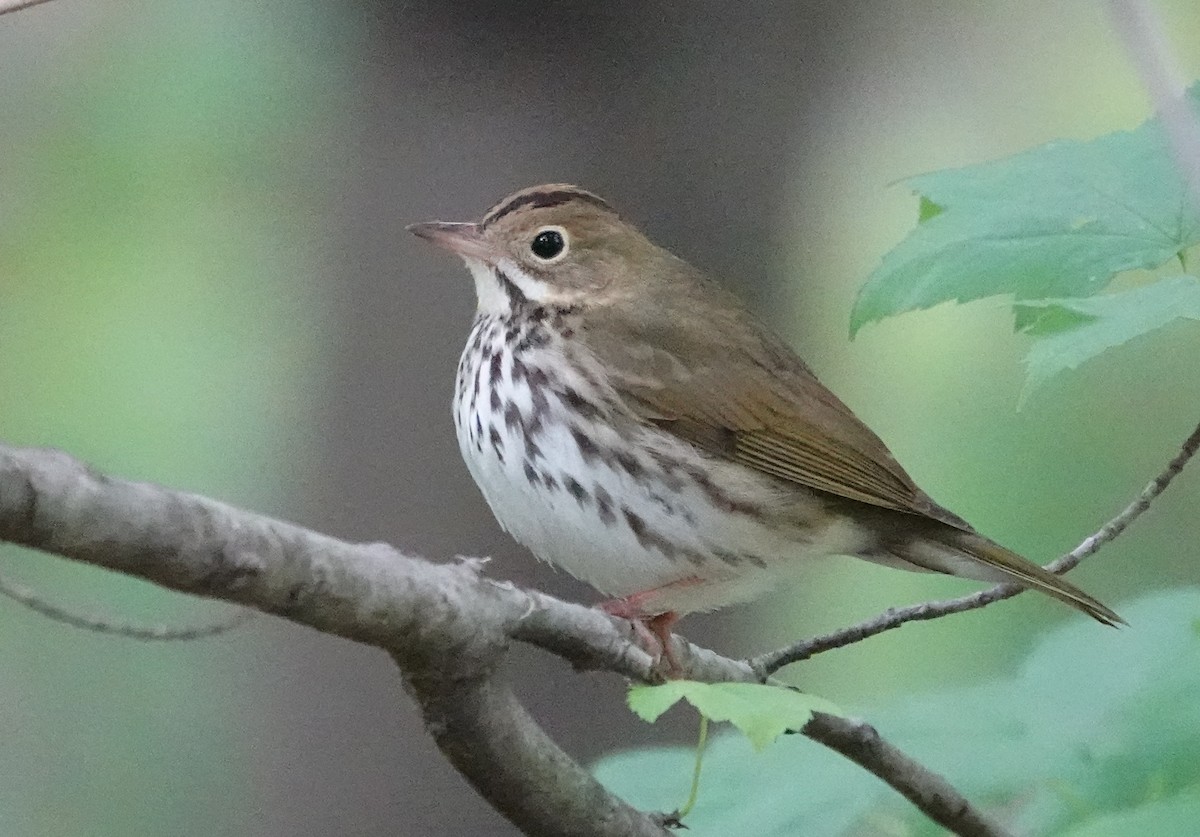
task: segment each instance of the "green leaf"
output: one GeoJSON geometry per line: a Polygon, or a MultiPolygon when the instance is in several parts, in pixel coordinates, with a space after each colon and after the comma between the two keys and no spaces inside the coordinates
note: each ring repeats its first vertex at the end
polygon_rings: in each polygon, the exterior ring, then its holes
{"type": "Polygon", "coordinates": [[[1109,349],[1159,329],[1179,319],[1200,320],[1200,280],[1189,276],[1180,276],[1124,292],[1081,299],[1052,299],[1020,304],[1018,310],[1039,312],[1030,330],[1045,334],[1034,343],[1025,359],[1028,373],[1021,400],[1055,374],[1071,369],[1109,349]]]}
{"type": "Polygon", "coordinates": [[[730,722],[748,738],[757,750],[761,750],[786,731],[801,729],[810,719],[814,711],[837,715],[843,714],[837,707],[827,701],[789,688],[749,683],[707,683],[685,680],[677,680],[654,686],[635,686],[630,689],[627,700],[632,711],[644,720],[652,722],[682,698],[711,720],[730,722]]]}
{"type": "Polygon", "coordinates": [[[1017,303],[1014,307],[1016,329],[1031,336],[1040,337],[1064,331],[1096,319],[1064,305],[1054,305],[1060,300],[1045,300],[1031,303],[1017,303]],[[1049,303],[1043,307],[1039,302],[1049,303]]]}
{"type": "Polygon", "coordinates": [[[1002,160],[917,176],[905,182],[920,196],[919,222],[914,231],[887,255],[862,288],[851,316],[851,332],[881,318],[950,301],[967,301],[1008,293],[1018,300],[1092,295],[1103,289],[1115,274],[1133,269],[1158,267],[1200,241],[1200,216],[1190,202],[1158,123],[1151,120],[1134,131],[1113,133],[1087,142],[1060,140],[1002,160]]]}
{"type": "MultiPolygon", "coordinates": [[[[1118,608],[1132,626],[1121,631],[1105,630],[1080,617],[1047,634],[1011,677],[970,687],[909,696],[863,713],[882,735],[929,768],[940,773],[969,798],[1021,834],[1061,834],[1077,828],[1092,828],[1077,835],[1142,834],[1170,837],[1195,834],[1192,798],[1200,786],[1200,641],[1195,625],[1200,613],[1200,587],[1153,594],[1118,608]]],[[[861,768],[802,736],[788,736],[757,756],[741,735],[716,735],[706,751],[703,791],[687,822],[692,835],[754,834],[758,837],[876,833],[941,834],[900,796],[861,768]]],[[[654,811],[672,806],[691,771],[695,753],[687,748],[649,748],[608,756],[594,767],[598,779],[633,805],[654,811]]]]}
{"type": "Polygon", "coordinates": [[[919,196],[918,223],[922,223],[931,219],[944,211],[943,207],[935,203],[924,196],[919,196]]]}

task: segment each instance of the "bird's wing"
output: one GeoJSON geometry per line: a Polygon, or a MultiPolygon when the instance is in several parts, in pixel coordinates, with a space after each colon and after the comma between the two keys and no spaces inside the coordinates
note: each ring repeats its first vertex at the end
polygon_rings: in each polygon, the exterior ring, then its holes
{"type": "Polygon", "coordinates": [[[882,441],[815,377],[797,355],[732,302],[713,305],[710,287],[675,319],[661,322],[626,312],[590,312],[584,340],[627,405],[639,416],[704,449],[780,479],[880,507],[932,517],[961,529],[969,526],[935,503],[915,485],[882,441]]]}

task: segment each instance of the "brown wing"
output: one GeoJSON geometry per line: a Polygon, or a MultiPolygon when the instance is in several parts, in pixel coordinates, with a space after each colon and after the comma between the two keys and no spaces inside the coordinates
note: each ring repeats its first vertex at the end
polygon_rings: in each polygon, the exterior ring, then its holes
{"type": "Polygon", "coordinates": [[[587,313],[584,340],[611,377],[611,382],[630,407],[642,417],[703,448],[779,478],[872,505],[931,517],[967,529],[965,522],[938,506],[914,484],[881,440],[829,391],[791,350],[740,308],[733,298],[696,277],[668,306],[643,305],[634,310],[601,308],[587,313]],[[675,311],[671,320],[653,319],[649,312],[675,311]]]}

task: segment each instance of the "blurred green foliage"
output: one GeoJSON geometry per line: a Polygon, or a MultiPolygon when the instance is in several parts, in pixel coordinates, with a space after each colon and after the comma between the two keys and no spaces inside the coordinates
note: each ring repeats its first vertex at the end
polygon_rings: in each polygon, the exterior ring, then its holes
{"type": "MultiPolygon", "coordinates": [[[[322,136],[342,72],[325,13],[303,4],[147,1],[104,5],[81,18],[53,5],[4,18],[0,38],[8,81],[0,90],[4,224],[0,228],[0,433],[8,444],[58,446],[119,475],[150,479],[271,510],[287,504],[288,486],[308,468],[313,433],[310,402],[325,389],[320,379],[324,304],[317,276],[321,259],[320,196],[339,169],[322,136]]],[[[246,695],[229,692],[237,672],[260,650],[247,636],[210,654],[200,646],[152,646],[98,637],[55,625],[14,605],[0,608],[0,633],[6,676],[0,689],[0,834],[214,834],[240,832],[256,808],[252,760],[244,742],[262,710],[246,695]]],[[[0,571],[83,613],[105,612],[116,622],[193,624],[220,619],[223,612],[139,583],[3,547],[0,571]]]]}
{"type": "MultiPolygon", "coordinates": [[[[1123,607],[1131,627],[1098,639],[1094,627],[1080,617],[1048,634],[1010,677],[974,686],[900,698],[863,709],[863,714],[885,737],[937,772],[1020,834],[1194,835],[1200,790],[1200,707],[1193,698],[1200,686],[1200,587],[1150,595],[1123,607]]],[[[886,785],[853,764],[801,736],[788,736],[759,753],[740,734],[715,736],[706,755],[699,799],[686,823],[695,835],[932,835],[942,833],[886,785]]],[[[683,747],[628,751],[605,758],[594,769],[601,781],[634,805],[649,810],[670,810],[683,799],[695,754],[683,747]]]]}

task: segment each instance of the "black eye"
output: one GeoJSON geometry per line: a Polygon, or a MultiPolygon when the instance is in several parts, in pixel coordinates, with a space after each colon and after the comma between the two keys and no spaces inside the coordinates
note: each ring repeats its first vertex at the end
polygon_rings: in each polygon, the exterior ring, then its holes
{"type": "Polygon", "coordinates": [[[541,260],[551,260],[563,253],[566,247],[566,242],[562,233],[557,229],[544,229],[536,235],[531,244],[531,252],[541,260]]]}

